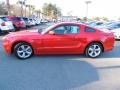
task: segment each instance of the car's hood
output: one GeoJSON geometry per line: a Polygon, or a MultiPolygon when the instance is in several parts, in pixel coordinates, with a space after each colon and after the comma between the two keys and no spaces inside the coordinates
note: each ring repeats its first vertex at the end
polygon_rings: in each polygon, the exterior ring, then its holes
{"type": "Polygon", "coordinates": [[[13,32],[7,35],[10,36],[25,36],[34,35],[38,34],[38,30],[25,30],[23,31],[13,32]]]}
{"type": "MultiPolygon", "coordinates": [[[[41,34],[37,31],[39,30],[25,30],[23,31],[13,32],[3,37],[3,40],[13,38],[14,39],[20,38],[24,39],[38,37],[36,36],[41,36],[41,34]]],[[[11,40],[12,40],[13,39],[11,39],[11,40]]]]}

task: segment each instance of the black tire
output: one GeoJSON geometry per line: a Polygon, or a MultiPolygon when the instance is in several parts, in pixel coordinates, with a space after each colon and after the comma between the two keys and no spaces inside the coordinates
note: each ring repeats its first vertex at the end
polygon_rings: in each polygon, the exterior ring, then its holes
{"type": "Polygon", "coordinates": [[[103,50],[103,48],[101,44],[97,43],[92,43],[88,45],[85,51],[85,55],[88,57],[93,58],[99,57],[101,54],[103,50]],[[90,52],[90,48],[91,50],[93,46],[94,47],[96,44],[96,50],[94,48],[92,52],[92,49],[90,52]],[[97,54],[94,53],[96,52],[97,54]],[[93,55],[92,53],[93,51],[93,55]],[[91,54],[90,55],[90,53],[91,53],[91,54]]]}
{"type": "MultiPolygon", "coordinates": [[[[14,53],[16,57],[22,60],[28,59],[29,58],[33,55],[33,51],[32,46],[26,43],[19,43],[15,45],[14,48],[14,53]],[[22,57],[21,58],[20,53],[18,53],[18,50],[22,47],[20,46],[29,46],[31,51],[31,54],[26,57],[22,57]]],[[[23,53],[25,53],[24,51],[23,53]]],[[[26,54],[27,54],[27,53],[26,52],[26,54]]]]}
{"type": "Polygon", "coordinates": [[[17,28],[15,25],[13,25],[15,29],[16,32],[17,28]]]}
{"type": "Polygon", "coordinates": [[[3,34],[1,28],[0,30],[0,36],[3,34]]]}

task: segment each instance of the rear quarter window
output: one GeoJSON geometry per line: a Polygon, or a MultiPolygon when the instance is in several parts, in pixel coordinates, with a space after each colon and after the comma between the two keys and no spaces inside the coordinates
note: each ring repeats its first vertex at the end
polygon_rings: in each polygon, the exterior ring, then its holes
{"type": "Polygon", "coordinates": [[[96,30],[92,28],[88,27],[85,27],[85,32],[96,32],[96,30]]]}

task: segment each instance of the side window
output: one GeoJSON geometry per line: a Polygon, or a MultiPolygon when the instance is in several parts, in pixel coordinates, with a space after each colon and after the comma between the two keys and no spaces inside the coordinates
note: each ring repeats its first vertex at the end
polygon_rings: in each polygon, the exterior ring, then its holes
{"type": "Polygon", "coordinates": [[[64,26],[60,26],[54,29],[54,32],[57,34],[76,34],[80,32],[80,27],[76,25],[62,25],[64,26]]]}
{"type": "Polygon", "coordinates": [[[64,34],[65,32],[65,27],[63,26],[58,26],[60,27],[56,27],[54,30],[55,34],[64,34]]]}
{"type": "Polygon", "coordinates": [[[70,32],[69,30],[68,34],[77,34],[81,31],[80,30],[79,26],[70,26],[70,32]]]}
{"type": "Polygon", "coordinates": [[[96,30],[92,28],[86,27],[85,30],[85,32],[96,32],[96,30]]]}

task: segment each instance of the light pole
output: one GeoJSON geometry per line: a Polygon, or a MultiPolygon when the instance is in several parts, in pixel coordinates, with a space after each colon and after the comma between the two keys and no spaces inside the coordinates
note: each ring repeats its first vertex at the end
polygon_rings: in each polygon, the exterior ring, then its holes
{"type": "MultiPolygon", "coordinates": [[[[26,16],[26,0],[23,0],[23,4],[22,9],[24,5],[25,8],[25,18],[26,16]]],[[[23,16],[24,16],[24,15],[23,14],[23,16]]]]}
{"type": "MultiPolygon", "coordinates": [[[[25,6],[26,2],[26,0],[22,0],[20,1],[21,5],[21,16],[25,16],[23,14],[24,9],[23,11],[23,6],[25,6]]],[[[26,8],[25,7],[25,9],[26,9],[26,8]]],[[[26,11],[25,10],[25,12],[26,12],[26,11]]]]}
{"type": "Polygon", "coordinates": [[[85,1],[86,5],[86,15],[85,16],[87,21],[88,17],[88,8],[89,10],[88,5],[93,2],[91,1],[87,0],[89,1],[85,1]]]}

